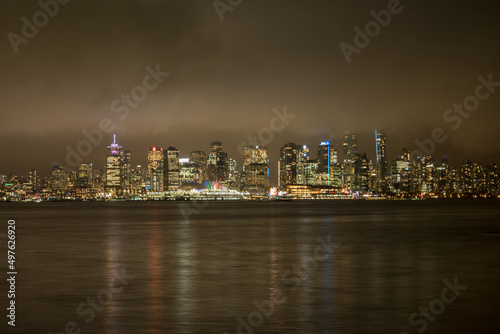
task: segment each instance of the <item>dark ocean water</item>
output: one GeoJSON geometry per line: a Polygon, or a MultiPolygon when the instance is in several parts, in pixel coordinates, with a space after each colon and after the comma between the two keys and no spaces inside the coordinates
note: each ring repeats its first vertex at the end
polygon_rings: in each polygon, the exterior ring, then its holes
{"type": "MultiPolygon", "coordinates": [[[[305,333],[419,333],[490,333],[499,331],[500,289],[500,201],[425,201],[211,202],[204,207],[187,202],[44,203],[40,204],[0,203],[1,234],[7,233],[7,219],[16,219],[16,262],[17,266],[16,299],[16,328],[7,326],[6,312],[8,287],[4,278],[0,284],[1,333],[305,333]],[[452,290],[447,285],[460,285],[452,290]]],[[[0,276],[7,277],[7,251],[5,235],[0,235],[0,276]]]]}

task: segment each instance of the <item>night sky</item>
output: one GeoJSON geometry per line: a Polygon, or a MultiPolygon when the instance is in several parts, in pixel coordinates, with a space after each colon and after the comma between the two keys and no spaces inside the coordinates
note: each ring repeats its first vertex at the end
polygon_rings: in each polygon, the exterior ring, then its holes
{"type": "MultiPolygon", "coordinates": [[[[347,63],[339,44],[344,42],[354,45],[355,26],[362,28],[374,19],[370,12],[386,9],[389,1],[314,1],[245,0],[226,13],[222,22],[211,1],[124,0],[120,1],[71,1],[60,8],[27,44],[19,44],[17,55],[8,37],[9,32],[22,36],[23,16],[32,22],[34,14],[42,9],[36,1],[5,1],[0,3],[2,41],[0,45],[1,69],[0,173],[14,172],[21,174],[34,167],[45,173],[53,161],[65,162],[67,144],[74,148],[84,137],[81,130],[97,129],[102,118],[112,119],[119,144],[132,151],[134,164],[145,164],[148,147],[173,145],[181,150],[181,157],[187,157],[192,150],[209,150],[211,141],[222,141],[224,150],[241,163],[242,157],[237,148],[240,143],[269,125],[275,108],[282,110],[284,105],[296,117],[269,143],[272,184],[275,180],[279,147],[290,141],[316,147],[320,141],[329,140],[340,150],[344,130],[357,130],[359,150],[373,159],[375,155],[374,128],[385,128],[390,161],[404,148],[416,149],[414,141],[430,137],[433,128],[442,128],[449,139],[437,146],[434,156],[448,155],[453,165],[466,158],[486,163],[499,161],[500,86],[455,130],[442,118],[445,111],[474,93],[481,75],[500,82],[500,32],[499,7],[496,1],[401,1],[401,13],[392,15],[391,22],[347,63]],[[171,74],[122,120],[110,107],[113,101],[142,83],[148,66],[154,67],[171,74]]],[[[103,166],[112,134],[105,134],[103,142],[83,160],[103,166]]]]}

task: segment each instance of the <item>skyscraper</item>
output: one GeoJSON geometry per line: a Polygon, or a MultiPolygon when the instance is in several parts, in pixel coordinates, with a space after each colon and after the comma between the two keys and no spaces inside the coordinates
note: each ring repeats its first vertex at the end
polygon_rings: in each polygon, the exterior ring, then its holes
{"type": "Polygon", "coordinates": [[[461,165],[459,175],[459,184],[460,192],[464,194],[471,194],[473,191],[473,166],[472,162],[468,160],[464,160],[461,165]]]}
{"type": "Polygon", "coordinates": [[[297,155],[298,151],[296,143],[287,143],[281,148],[279,162],[278,170],[279,174],[278,179],[278,185],[280,189],[285,189],[287,185],[297,184],[297,155]]]}
{"type": "Polygon", "coordinates": [[[386,144],[386,137],[384,132],[382,131],[375,130],[376,150],[376,174],[375,191],[378,193],[383,193],[387,192],[387,184],[386,180],[387,170],[386,144]]]}
{"type": "Polygon", "coordinates": [[[256,194],[262,194],[268,191],[269,185],[269,160],[267,147],[259,146],[248,146],[244,148],[244,160],[242,180],[242,190],[245,191],[256,194]]]}
{"type": "Polygon", "coordinates": [[[318,177],[316,183],[317,185],[330,186],[332,185],[333,175],[332,167],[337,163],[337,150],[331,145],[329,141],[324,141],[319,144],[318,149],[317,168],[317,172],[318,177]]]}
{"type": "Polygon", "coordinates": [[[129,194],[130,192],[130,175],[132,167],[131,164],[131,151],[126,149],[123,153],[122,170],[122,188],[123,194],[129,194]]]}
{"type": "Polygon", "coordinates": [[[93,164],[91,163],[83,163],[79,165],[78,173],[76,185],[78,189],[89,189],[93,187],[93,164]]]}
{"type": "Polygon", "coordinates": [[[211,143],[211,152],[209,153],[207,170],[208,178],[213,181],[226,181],[228,177],[228,154],[222,151],[222,143],[219,141],[215,141],[211,143]]]}
{"type": "Polygon", "coordinates": [[[190,163],[196,165],[199,171],[199,184],[203,184],[207,178],[207,157],[206,152],[202,151],[194,151],[190,153],[190,163]]]}
{"type": "Polygon", "coordinates": [[[359,192],[367,192],[369,189],[369,177],[370,171],[369,164],[369,160],[366,155],[366,153],[356,153],[354,163],[354,183],[353,190],[359,192]]]}
{"type": "Polygon", "coordinates": [[[39,187],[39,183],[38,174],[36,169],[31,169],[29,172],[28,177],[28,181],[30,185],[30,189],[33,193],[34,192],[38,191],[39,187]]]}
{"type": "Polygon", "coordinates": [[[306,164],[309,162],[310,158],[309,152],[310,150],[308,145],[297,146],[297,157],[296,155],[297,162],[296,171],[297,175],[296,179],[296,183],[300,185],[306,185],[306,164]]]}
{"type": "Polygon", "coordinates": [[[165,178],[164,189],[170,191],[176,190],[180,188],[180,174],[179,176],[180,168],[180,164],[179,157],[180,153],[178,149],[171,145],[166,151],[165,158],[165,172],[164,176],[165,178]]]}
{"type": "Polygon", "coordinates": [[[63,192],[65,191],[68,181],[68,176],[66,168],[64,165],[54,165],[52,169],[51,180],[51,187],[54,192],[59,192],[57,193],[63,192]]]}
{"type": "Polygon", "coordinates": [[[392,193],[399,194],[408,194],[410,191],[410,187],[411,167],[409,157],[409,152],[405,147],[402,153],[397,159],[392,162],[391,170],[391,174],[390,189],[392,193]]]}
{"type": "Polygon", "coordinates": [[[352,132],[346,131],[343,138],[343,152],[342,175],[342,183],[346,189],[351,190],[354,183],[354,162],[356,158],[355,155],[357,152],[357,136],[356,132],[352,132]]]}
{"type": "Polygon", "coordinates": [[[116,142],[116,134],[113,137],[113,143],[107,147],[109,149],[109,153],[107,157],[106,172],[106,178],[105,189],[107,193],[111,196],[121,195],[122,185],[122,168],[123,158],[121,152],[122,146],[119,146],[116,142]]]}
{"type": "Polygon", "coordinates": [[[154,146],[149,148],[148,155],[148,164],[147,177],[146,188],[151,192],[157,193],[164,191],[164,159],[163,148],[154,146]]]}

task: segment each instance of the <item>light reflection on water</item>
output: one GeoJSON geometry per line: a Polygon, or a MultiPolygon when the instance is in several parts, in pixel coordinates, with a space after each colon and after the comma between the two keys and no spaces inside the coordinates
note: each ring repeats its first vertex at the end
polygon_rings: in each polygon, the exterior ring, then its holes
{"type": "MultiPolygon", "coordinates": [[[[457,333],[486,332],[494,329],[500,294],[496,284],[500,271],[497,258],[500,253],[500,208],[497,202],[478,201],[450,202],[446,201],[392,202],[335,201],[331,202],[212,203],[185,222],[175,202],[133,203],[51,203],[40,205],[2,204],[0,208],[7,218],[17,220],[18,232],[19,293],[17,298],[19,318],[15,333],[62,332],[67,321],[75,321],[85,333],[238,333],[238,316],[248,322],[248,315],[257,310],[254,302],[269,301],[275,292],[280,290],[287,301],[274,308],[272,314],[253,330],[257,333],[398,333],[403,330],[414,334],[418,328],[407,323],[409,315],[439,296],[444,280],[457,278],[470,287],[427,327],[426,333],[457,333]],[[114,273],[123,269],[136,278],[118,292],[89,325],[75,311],[77,306],[88,297],[95,297],[102,288],[112,289],[116,284],[114,273]],[[299,265],[314,253],[318,237],[326,238],[329,234],[338,246],[328,260],[317,264],[295,290],[283,280],[284,273],[299,265]]],[[[2,262],[0,270],[7,269],[2,262]]]]}

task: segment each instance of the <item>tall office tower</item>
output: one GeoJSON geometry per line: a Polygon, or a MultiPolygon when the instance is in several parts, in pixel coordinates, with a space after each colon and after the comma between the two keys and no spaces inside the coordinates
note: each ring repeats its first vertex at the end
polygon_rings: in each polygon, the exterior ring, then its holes
{"type": "Polygon", "coordinates": [[[415,167],[413,173],[413,189],[415,193],[424,194],[432,194],[436,192],[437,168],[435,160],[432,156],[425,155],[422,157],[418,157],[415,163],[415,167]]]}
{"type": "Polygon", "coordinates": [[[231,158],[229,159],[228,168],[228,188],[238,190],[240,187],[240,174],[237,165],[237,161],[231,158]]]}
{"type": "Polygon", "coordinates": [[[310,159],[303,163],[302,167],[303,171],[303,185],[320,185],[324,184],[324,175],[319,175],[318,170],[318,163],[316,159],[310,159]]]}
{"type": "Polygon", "coordinates": [[[298,148],[295,143],[286,143],[281,149],[280,153],[280,157],[278,163],[279,164],[278,169],[279,174],[278,179],[278,187],[283,190],[289,185],[297,184],[297,160],[298,148]]]}
{"type": "Polygon", "coordinates": [[[332,185],[332,166],[336,164],[338,160],[337,151],[334,146],[330,145],[330,141],[320,142],[320,144],[318,147],[318,156],[317,161],[318,165],[317,172],[317,181],[315,182],[317,185],[330,186],[332,185]]]}
{"type": "Polygon", "coordinates": [[[473,191],[473,193],[478,194],[485,194],[487,191],[487,181],[485,169],[483,167],[480,163],[474,162],[472,166],[473,191]]]}
{"type": "Polygon", "coordinates": [[[304,185],[306,184],[305,171],[305,165],[310,159],[309,151],[309,147],[310,146],[306,145],[299,146],[301,145],[297,146],[297,152],[296,161],[297,159],[296,172],[297,173],[296,182],[297,184],[304,185]]]}
{"type": "Polygon", "coordinates": [[[454,167],[449,167],[449,172],[447,178],[447,194],[456,194],[460,193],[460,171],[459,169],[454,167]]]}
{"type": "Polygon", "coordinates": [[[146,189],[153,193],[163,192],[164,188],[164,155],[163,148],[154,146],[149,148],[148,155],[148,164],[146,185],[146,189]]]}
{"type": "Polygon", "coordinates": [[[269,187],[269,160],[267,147],[259,146],[248,146],[244,148],[244,159],[242,181],[242,190],[248,192],[256,194],[263,194],[267,192],[269,187]]]}
{"type": "Polygon", "coordinates": [[[387,169],[386,146],[386,137],[384,132],[382,131],[375,130],[376,148],[376,180],[375,191],[378,193],[383,193],[387,192],[387,186],[386,179],[387,169]]]}
{"type": "Polygon", "coordinates": [[[37,170],[35,169],[31,169],[28,173],[28,181],[30,185],[30,190],[33,192],[37,192],[39,188],[39,183],[37,170]]]}
{"type": "Polygon", "coordinates": [[[331,183],[330,185],[337,188],[341,188],[342,184],[342,165],[341,163],[337,163],[332,166],[331,167],[331,174],[330,179],[331,183]]]}
{"type": "Polygon", "coordinates": [[[436,193],[442,195],[447,195],[448,191],[448,187],[447,183],[448,181],[449,167],[448,157],[444,155],[441,159],[441,164],[437,165],[436,170],[436,193]]]}
{"type": "Polygon", "coordinates": [[[122,171],[123,157],[121,153],[122,146],[119,146],[116,142],[116,134],[113,137],[113,143],[107,147],[110,151],[107,157],[106,170],[106,176],[105,191],[111,196],[121,195],[122,187],[122,171]]]}
{"type": "Polygon", "coordinates": [[[207,156],[205,152],[203,151],[194,151],[190,153],[190,157],[189,159],[191,164],[193,164],[197,166],[199,175],[199,184],[203,184],[207,178],[207,156]]]}
{"type": "Polygon", "coordinates": [[[125,150],[124,152],[123,150],[122,173],[122,190],[124,194],[129,194],[130,192],[130,175],[132,167],[131,164],[131,151],[129,150],[125,150]]]}
{"type": "Polygon", "coordinates": [[[51,187],[53,191],[58,192],[64,192],[68,183],[68,174],[64,165],[55,165],[52,167],[51,180],[51,187]]]}
{"type": "Polygon", "coordinates": [[[346,131],[343,137],[343,151],[342,174],[342,183],[346,189],[351,189],[354,182],[354,165],[355,155],[357,152],[357,136],[356,132],[352,132],[346,131]]]}
{"type": "Polygon", "coordinates": [[[172,191],[176,190],[180,188],[180,174],[179,176],[180,169],[180,165],[179,156],[180,154],[179,150],[171,145],[166,151],[165,157],[165,161],[164,165],[165,169],[164,179],[165,177],[164,189],[169,190],[167,191],[172,191]]]}
{"type": "Polygon", "coordinates": [[[228,158],[227,153],[222,151],[222,144],[219,140],[211,143],[211,151],[208,156],[208,161],[207,172],[209,180],[218,181],[226,181],[228,176],[228,158]]]}
{"type": "Polygon", "coordinates": [[[473,166],[472,162],[468,160],[464,160],[461,165],[459,175],[459,187],[460,193],[465,194],[471,194],[473,191],[473,179],[472,170],[473,166]]]}
{"type": "Polygon", "coordinates": [[[409,152],[405,147],[400,155],[397,159],[392,162],[391,170],[390,191],[396,194],[408,194],[411,190],[411,168],[409,152]]]}
{"type": "Polygon", "coordinates": [[[369,188],[369,179],[370,173],[369,160],[366,155],[366,153],[356,153],[354,163],[354,185],[353,190],[359,192],[368,192],[369,188]]]}
{"type": "Polygon", "coordinates": [[[179,172],[180,184],[183,189],[191,189],[194,187],[199,185],[200,174],[199,173],[199,169],[195,163],[190,162],[190,158],[179,158],[179,172]]]}
{"type": "Polygon", "coordinates": [[[487,190],[490,195],[497,196],[499,195],[500,186],[499,181],[499,176],[498,167],[496,163],[492,163],[486,167],[486,168],[487,190]]]}
{"type": "Polygon", "coordinates": [[[343,149],[344,161],[353,161],[357,152],[357,136],[356,132],[352,132],[346,131],[343,138],[343,149]]]}
{"type": "Polygon", "coordinates": [[[145,187],[145,182],[143,174],[144,174],[143,169],[141,165],[137,165],[136,168],[132,168],[130,171],[130,195],[139,195],[143,194],[143,190],[145,187]]]}
{"type": "Polygon", "coordinates": [[[76,184],[77,189],[80,189],[79,193],[80,192],[89,192],[93,187],[93,164],[91,163],[83,163],[79,165],[79,166],[76,184]]]}

